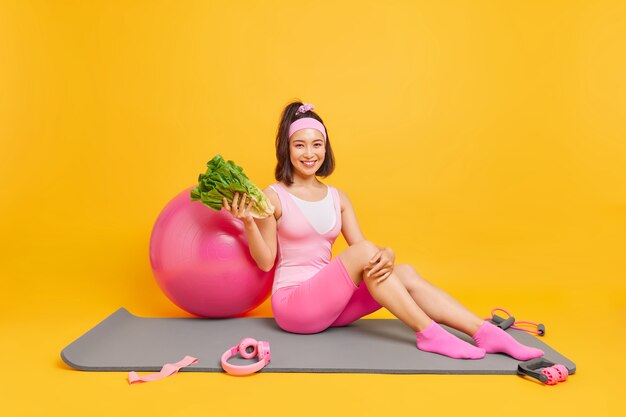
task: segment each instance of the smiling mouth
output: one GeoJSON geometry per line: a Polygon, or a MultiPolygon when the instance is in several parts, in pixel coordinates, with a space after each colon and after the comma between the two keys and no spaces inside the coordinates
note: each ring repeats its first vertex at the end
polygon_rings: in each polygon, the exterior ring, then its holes
{"type": "Polygon", "coordinates": [[[313,167],[316,163],[318,161],[300,161],[307,167],[313,167]]]}

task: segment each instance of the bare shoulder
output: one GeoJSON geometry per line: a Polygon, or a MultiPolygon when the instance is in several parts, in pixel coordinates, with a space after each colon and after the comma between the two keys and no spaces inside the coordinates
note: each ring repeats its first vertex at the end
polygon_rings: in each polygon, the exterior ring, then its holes
{"type": "Polygon", "coordinates": [[[345,207],[347,207],[351,205],[350,201],[347,195],[344,191],[339,189],[340,188],[335,187],[339,196],[341,205],[341,210],[343,211],[345,207]]]}
{"type": "Polygon", "coordinates": [[[275,208],[274,216],[277,220],[281,217],[281,213],[282,213],[280,200],[276,191],[269,186],[265,188],[262,191],[270,201],[275,208]]]}

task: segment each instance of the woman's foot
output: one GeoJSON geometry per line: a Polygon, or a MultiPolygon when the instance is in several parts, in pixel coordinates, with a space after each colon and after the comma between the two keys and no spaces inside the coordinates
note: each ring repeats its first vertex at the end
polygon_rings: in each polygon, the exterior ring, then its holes
{"type": "Polygon", "coordinates": [[[516,359],[524,361],[539,357],[544,355],[543,351],[539,349],[523,345],[516,340],[509,334],[500,328],[486,321],[485,321],[478,330],[472,337],[476,342],[477,346],[484,348],[487,353],[504,353],[516,359]]]}
{"type": "Polygon", "coordinates": [[[484,357],[486,353],[484,349],[476,347],[456,337],[448,332],[433,320],[429,326],[420,332],[416,332],[416,344],[418,348],[423,351],[437,353],[450,357],[460,359],[480,359],[484,357]]]}

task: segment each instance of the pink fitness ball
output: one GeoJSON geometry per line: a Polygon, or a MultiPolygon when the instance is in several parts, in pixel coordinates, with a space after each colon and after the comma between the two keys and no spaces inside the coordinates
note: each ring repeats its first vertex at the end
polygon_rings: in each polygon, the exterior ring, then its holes
{"type": "Polygon", "coordinates": [[[264,273],[256,264],[249,252],[247,238],[245,234],[243,223],[224,210],[216,211],[197,201],[190,201],[190,191],[192,186],[177,195],[166,205],[155,222],[150,239],[150,262],[157,283],[166,296],[179,307],[196,316],[211,318],[218,318],[242,316],[262,303],[270,295],[274,269],[264,273]]]}

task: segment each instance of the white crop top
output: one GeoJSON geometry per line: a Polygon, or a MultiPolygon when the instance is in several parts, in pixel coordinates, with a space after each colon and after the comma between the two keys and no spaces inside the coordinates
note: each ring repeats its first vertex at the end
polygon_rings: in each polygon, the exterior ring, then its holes
{"type": "Polygon", "coordinates": [[[327,195],[322,200],[316,201],[307,201],[299,198],[288,192],[289,195],[300,209],[311,225],[318,233],[323,234],[330,231],[335,225],[336,215],[332,195],[329,188],[327,186],[327,195]]]}

